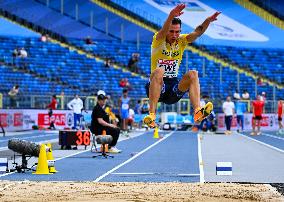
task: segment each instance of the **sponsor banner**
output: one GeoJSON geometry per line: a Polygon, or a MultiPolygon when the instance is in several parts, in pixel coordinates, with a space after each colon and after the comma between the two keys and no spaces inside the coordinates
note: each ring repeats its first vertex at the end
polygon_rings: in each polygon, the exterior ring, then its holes
{"type": "Polygon", "coordinates": [[[48,115],[50,114],[45,114],[39,113],[38,116],[38,125],[41,126],[48,126],[51,124],[49,123],[55,122],[53,123],[57,126],[65,126],[66,124],[66,114],[64,113],[58,113],[54,114],[51,116],[48,115]]]}
{"type": "Polygon", "coordinates": [[[0,113],[0,123],[2,127],[6,127],[9,126],[8,121],[8,113],[0,113]]]}
{"type": "Polygon", "coordinates": [[[43,110],[39,111],[38,109],[37,114],[37,119],[36,123],[38,126],[47,127],[45,128],[49,127],[51,122],[53,122],[57,130],[58,129],[71,128],[73,124],[73,112],[69,110],[53,110],[53,114],[50,116],[47,110],[43,110]]]}
{"type": "Polygon", "coordinates": [[[13,116],[13,124],[14,122],[13,126],[18,127],[22,127],[23,125],[23,113],[14,113],[13,116]]]}
{"type": "MultiPolygon", "coordinates": [[[[18,110],[14,109],[8,110],[2,110],[1,108],[0,113],[0,121],[1,125],[5,128],[6,131],[12,131],[31,130],[33,126],[40,126],[45,128],[49,127],[51,122],[54,122],[56,129],[72,128],[73,124],[73,112],[69,110],[54,110],[52,116],[50,117],[48,113],[48,110],[29,110],[31,109],[23,110],[18,110]]],[[[88,115],[92,113],[92,111],[88,111],[88,115]]]]}
{"type": "Polygon", "coordinates": [[[16,109],[11,110],[7,110],[1,109],[0,112],[0,122],[1,126],[5,128],[6,131],[13,131],[22,130],[23,126],[23,110],[14,110],[16,109]]]}
{"type": "MultiPolygon", "coordinates": [[[[204,34],[205,34],[214,39],[228,40],[235,41],[245,41],[260,42],[264,42],[269,40],[269,38],[258,32],[240,23],[229,17],[224,14],[218,15],[218,21],[212,22],[204,34]]],[[[180,18],[184,24],[188,25],[194,29],[202,23],[206,18],[210,16],[216,12],[216,10],[201,2],[197,0],[183,0],[182,2],[187,4],[187,7],[183,10],[184,14],[180,16],[180,18]]],[[[143,0],[152,6],[167,14],[168,15],[175,5],[174,3],[170,3],[168,2],[164,4],[160,1],[154,0],[143,0]]]]}
{"type": "Polygon", "coordinates": [[[37,115],[39,110],[24,110],[23,119],[23,130],[27,130],[32,129],[32,126],[37,125],[37,115]]]}
{"type": "MultiPolygon", "coordinates": [[[[276,114],[263,114],[261,122],[260,121],[261,126],[261,130],[274,131],[279,129],[278,122],[278,115],[276,114]]],[[[244,130],[248,131],[252,130],[252,114],[244,114],[244,130]]],[[[224,114],[218,114],[218,130],[223,131],[227,130],[226,129],[225,122],[225,118],[224,114]]],[[[234,115],[231,126],[231,130],[237,130],[238,128],[237,123],[237,119],[234,115]]],[[[284,124],[284,119],[283,122],[284,124]]]]}

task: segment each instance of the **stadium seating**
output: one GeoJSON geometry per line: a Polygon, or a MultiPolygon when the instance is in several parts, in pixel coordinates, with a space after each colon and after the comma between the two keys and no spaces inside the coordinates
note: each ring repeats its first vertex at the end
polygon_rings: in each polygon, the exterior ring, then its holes
{"type": "Polygon", "coordinates": [[[284,59],[283,50],[279,49],[272,49],[266,50],[268,49],[254,48],[256,49],[248,48],[237,47],[219,46],[208,46],[207,44],[206,49],[211,53],[216,54],[222,57],[227,59],[243,68],[256,73],[260,75],[260,76],[264,76],[270,79],[278,82],[284,84],[283,78],[284,72],[284,59]]]}
{"type": "Polygon", "coordinates": [[[284,18],[283,12],[284,8],[284,5],[277,0],[262,1],[260,0],[252,0],[252,2],[258,5],[266,10],[270,11],[269,12],[283,20],[284,18]]]}
{"type": "MultiPolygon", "coordinates": [[[[78,90],[69,91],[65,93],[72,94],[77,93],[89,95],[94,94],[100,89],[104,89],[106,92],[111,93],[114,97],[121,95],[122,89],[119,85],[119,81],[123,78],[128,78],[133,90],[130,91],[130,96],[137,97],[144,97],[140,92],[144,92],[144,87],[145,79],[141,79],[140,76],[134,76],[129,72],[123,72],[121,69],[109,68],[104,67],[104,62],[98,62],[94,59],[88,59],[85,55],[81,55],[74,51],[70,51],[68,48],[64,48],[57,44],[49,42],[48,43],[42,42],[37,38],[22,38],[2,37],[0,39],[3,46],[0,52],[4,57],[6,63],[12,63],[12,51],[17,47],[25,47],[28,53],[28,58],[25,59],[19,58],[15,61],[15,65],[19,68],[26,70],[28,72],[34,72],[44,78],[73,87],[78,90]]],[[[38,90],[32,93],[38,93],[38,90]]]]}

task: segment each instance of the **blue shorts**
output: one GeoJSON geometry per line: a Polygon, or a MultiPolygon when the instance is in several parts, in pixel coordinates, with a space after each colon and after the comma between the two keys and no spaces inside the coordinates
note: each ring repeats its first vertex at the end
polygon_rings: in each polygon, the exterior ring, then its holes
{"type": "Polygon", "coordinates": [[[121,110],[121,118],[123,119],[127,119],[129,116],[129,110],[121,110]]]}
{"type": "MultiPolygon", "coordinates": [[[[186,92],[183,92],[178,89],[179,80],[176,78],[165,78],[163,79],[164,83],[162,87],[160,95],[159,102],[162,102],[166,104],[173,104],[178,102],[183,96],[186,92]]],[[[149,93],[150,81],[148,81],[145,86],[146,92],[148,97],[149,97],[149,93]]]]}

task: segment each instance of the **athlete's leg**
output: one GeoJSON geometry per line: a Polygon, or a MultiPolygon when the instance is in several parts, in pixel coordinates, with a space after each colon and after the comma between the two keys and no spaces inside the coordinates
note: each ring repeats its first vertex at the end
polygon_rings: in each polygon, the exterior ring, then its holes
{"type": "Polygon", "coordinates": [[[252,118],[252,127],[253,131],[252,131],[251,135],[255,135],[256,119],[254,118],[252,118]]]}
{"type": "Polygon", "coordinates": [[[260,124],[261,120],[257,120],[257,131],[258,129],[257,133],[259,136],[260,132],[261,122],[260,124]]]}
{"type": "Polygon", "coordinates": [[[143,122],[147,125],[152,128],[156,126],[155,121],[156,116],[155,115],[156,110],[158,101],[159,101],[160,96],[162,87],[163,85],[163,80],[164,70],[160,68],[158,68],[152,72],[150,77],[149,96],[149,107],[150,107],[149,111],[149,115],[145,116],[143,120],[143,122]]]}
{"type": "Polygon", "coordinates": [[[283,128],[282,119],[282,117],[278,117],[278,120],[279,130],[283,128]]]}
{"type": "Polygon", "coordinates": [[[244,115],[241,115],[241,128],[243,132],[244,129],[244,115]]]}
{"type": "Polygon", "coordinates": [[[179,81],[178,89],[183,92],[185,92],[188,90],[189,90],[189,94],[190,100],[192,104],[194,109],[199,108],[200,106],[200,87],[199,83],[198,72],[194,70],[190,70],[192,71],[189,71],[185,74],[183,76],[180,82],[179,81]]]}
{"type": "Polygon", "coordinates": [[[191,70],[184,74],[180,82],[179,83],[178,88],[181,92],[185,92],[188,90],[189,90],[189,94],[190,100],[193,106],[194,110],[194,121],[196,122],[200,122],[206,117],[210,114],[213,109],[213,106],[211,102],[208,102],[202,109],[200,106],[200,87],[198,75],[198,72],[194,70],[191,70]]]}
{"type": "Polygon", "coordinates": [[[149,104],[150,110],[149,108],[149,113],[155,113],[158,101],[160,97],[161,90],[163,85],[163,80],[164,70],[161,68],[157,68],[157,69],[153,71],[150,77],[149,97],[149,104]]]}

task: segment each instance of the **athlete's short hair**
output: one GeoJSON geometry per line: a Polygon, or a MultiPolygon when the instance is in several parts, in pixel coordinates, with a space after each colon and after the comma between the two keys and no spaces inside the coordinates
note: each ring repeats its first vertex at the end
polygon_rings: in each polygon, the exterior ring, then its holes
{"type": "Polygon", "coordinates": [[[181,20],[180,19],[175,17],[175,18],[172,19],[172,23],[173,25],[178,24],[181,26],[181,20]]]}

